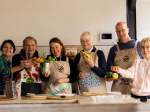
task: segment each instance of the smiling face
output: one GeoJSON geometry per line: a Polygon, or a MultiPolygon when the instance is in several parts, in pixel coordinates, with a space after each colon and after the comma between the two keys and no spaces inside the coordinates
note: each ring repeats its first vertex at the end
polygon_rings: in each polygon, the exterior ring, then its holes
{"type": "Polygon", "coordinates": [[[81,44],[82,47],[87,51],[89,51],[92,47],[93,40],[92,39],[90,36],[91,35],[85,35],[80,38],[81,44]]]}
{"type": "Polygon", "coordinates": [[[148,60],[150,60],[150,43],[149,45],[146,41],[146,43],[143,43],[141,46],[141,51],[143,56],[148,60]]]}
{"type": "Polygon", "coordinates": [[[121,22],[119,23],[117,23],[116,28],[116,32],[118,37],[120,41],[120,42],[125,43],[129,41],[130,39],[129,34],[128,36],[129,30],[129,29],[125,23],[121,22]]]}
{"type": "Polygon", "coordinates": [[[28,39],[26,39],[25,42],[24,46],[23,44],[23,48],[26,52],[27,51],[28,56],[31,57],[32,57],[35,52],[37,49],[37,45],[34,40],[28,39]]]}
{"type": "Polygon", "coordinates": [[[51,53],[56,57],[60,57],[61,56],[62,46],[63,45],[59,45],[61,44],[55,42],[51,42],[50,45],[51,53]]]}
{"type": "Polygon", "coordinates": [[[13,53],[14,50],[13,49],[12,45],[9,43],[5,43],[2,49],[2,54],[6,57],[10,57],[13,53]]]}

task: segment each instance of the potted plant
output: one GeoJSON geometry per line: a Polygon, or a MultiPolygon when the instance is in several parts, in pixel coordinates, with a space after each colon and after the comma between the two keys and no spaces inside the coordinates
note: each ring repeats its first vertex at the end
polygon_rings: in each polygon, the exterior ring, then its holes
{"type": "Polygon", "coordinates": [[[43,58],[43,62],[41,63],[40,64],[40,68],[41,72],[45,73],[46,72],[49,70],[50,65],[51,61],[54,61],[55,63],[55,59],[50,56],[49,55],[48,60],[46,60],[45,53],[42,53],[44,54],[40,57],[43,58]]]}

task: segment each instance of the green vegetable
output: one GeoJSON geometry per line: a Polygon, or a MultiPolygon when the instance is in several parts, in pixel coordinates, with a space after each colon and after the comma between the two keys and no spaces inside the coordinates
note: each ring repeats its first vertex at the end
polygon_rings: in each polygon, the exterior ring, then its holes
{"type": "Polygon", "coordinates": [[[112,76],[113,72],[106,72],[106,78],[112,78],[112,76]]]}
{"type": "Polygon", "coordinates": [[[118,78],[118,74],[117,73],[113,73],[112,76],[112,77],[117,79],[118,78]]]}

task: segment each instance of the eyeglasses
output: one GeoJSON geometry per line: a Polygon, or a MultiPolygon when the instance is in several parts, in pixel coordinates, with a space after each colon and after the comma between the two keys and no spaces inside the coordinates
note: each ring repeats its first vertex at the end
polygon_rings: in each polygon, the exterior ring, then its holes
{"type": "Polygon", "coordinates": [[[127,28],[126,29],[118,30],[117,29],[116,33],[125,32],[125,31],[127,28]]]}
{"type": "Polygon", "coordinates": [[[86,41],[81,40],[81,43],[85,43],[85,42],[87,43],[91,40],[84,40],[86,41]]]}
{"type": "Polygon", "coordinates": [[[149,44],[148,46],[141,46],[141,48],[142,50],[147,49],[149,49],[150,48],[149,44]]]}

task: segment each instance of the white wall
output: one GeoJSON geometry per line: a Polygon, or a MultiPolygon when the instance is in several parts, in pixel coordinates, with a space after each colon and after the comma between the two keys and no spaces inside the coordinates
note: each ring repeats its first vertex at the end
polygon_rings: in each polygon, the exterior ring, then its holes
{"type": "Polygon", "coordinates": [[[126,0],[0,0],[0,41],[10,38],[14,41],[17,46],[22,46],[22,40],[27,36],[32,36],[36,38],[39,46],[47,46],[49,40],[53,37],[58,37],[62,40],[65,45],[80,45],[79,38],[82,32],[87,31],[93,32],[94,40],[94,45],[100,45],[106,43],[100,43],[99,38],[99,32],[115,32],[115,24],[120,21],[126,21],[126,0]]]}
{"type": "MultiPolygon", "coordinates": [[[[115,24],[120,21],[126,21],[126,0],[0,0],[0,42],[6,39],[12,39],[18,47],[15,53],[21,52],[20,51],[22,44],[23,39],[27,36],[32,36],[36,38],[38,42],[39,47],[38,48],[39,53],[42,54],[44,50],[46,54],[49,54],[49,49],[48,45],[49,41],[52,37],[59,37],[65,45],[80,45],[79,36],[85,31],[90,31],[93,35],[94,38],[93,43],[97,49],[103,50],[107,60],[107,56],[112,43],[100,43],[100,37],[99,32],[115,32],[115,24]]],[[[111,83],[107,83],[107,90],[110,91],[111,83]]],[[[116,33],[115,36],[116,39],[116,33]]]]}
{"type": "Polygon", "coordinates": [[[141,40],[146,37],[150,37],[150,0],[137,0],[136,9],[136,14],[137,24],[136,22],[137,26],[137,40],[141,40]]]}

